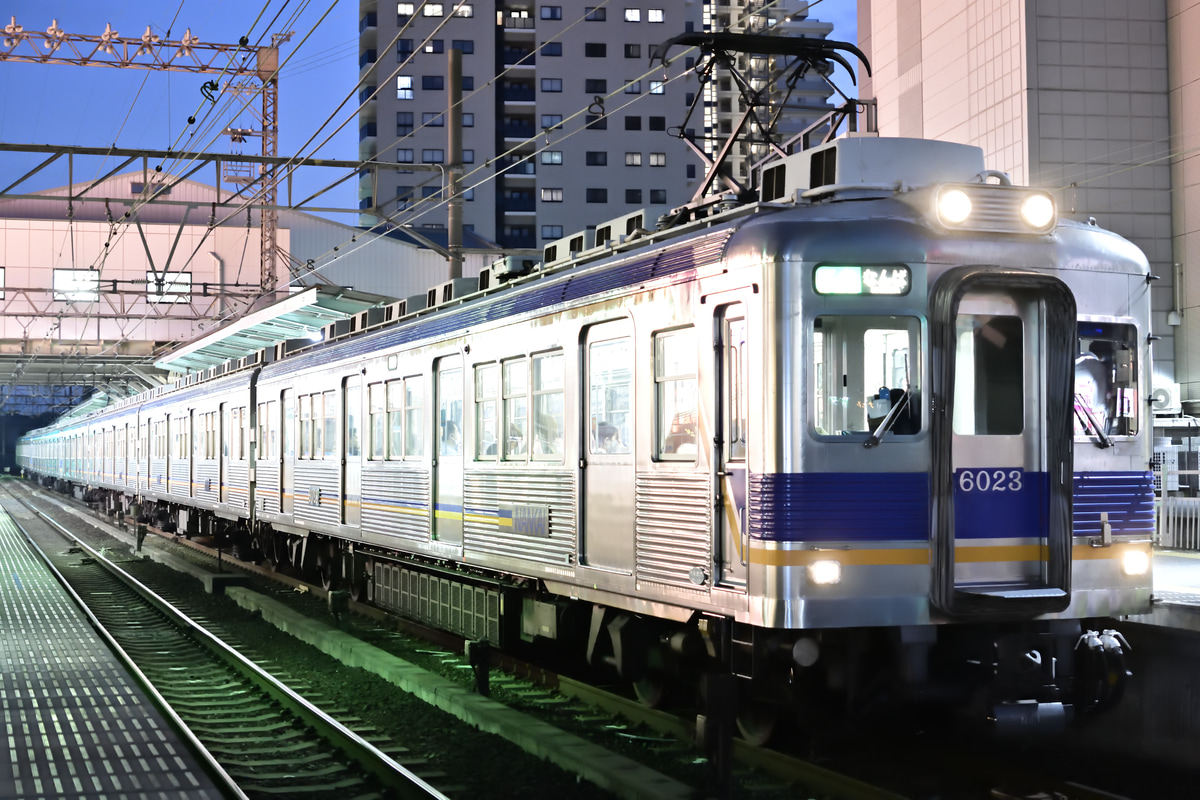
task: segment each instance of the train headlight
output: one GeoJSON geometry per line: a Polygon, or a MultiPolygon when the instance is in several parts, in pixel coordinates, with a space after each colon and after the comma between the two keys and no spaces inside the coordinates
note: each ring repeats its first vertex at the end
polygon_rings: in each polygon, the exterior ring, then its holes
{"type": "Polygon", "coordinates": [[[833,560],[819,560],[812,563],[808,566],[809,576],[813,583],[820,585],[830,585],[839,583],[841,579],[841,566],[840,562],[833,560]]]}
{"type": "Polygon", "coordinates": [[[1022,203],[1020,209],[1020,214],[1024,222],[1032,228],[1039,231],[1047,230],[1053,226],[1055,221],[1055,209],[1053,201],[1048,195],[1038,193],[1029,195],[1022,203]]]}
{"type": "Polygon", "coordinates": [[[1151,560],[1148,552],[1141,549],[1132,549],[1126,551],[1122,557],[1122,570],[1125,575],[1130,576],[1139,576],[1147,574],[1150,568],[1151,560]]]}
{"type": "Polygon", "coordinates": [[[972,209],[972,203],[966,192],[957,188],[950,188],[939,193],[937,200],[937,211],[940,221],[944,224],[952,226],[960,225],[970,216],[972,209]]]}

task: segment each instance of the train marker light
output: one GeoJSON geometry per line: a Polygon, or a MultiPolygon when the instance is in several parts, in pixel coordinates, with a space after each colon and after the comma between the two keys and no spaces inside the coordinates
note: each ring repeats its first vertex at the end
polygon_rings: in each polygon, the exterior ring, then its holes
{"type": "Polygon", "coordinates": [[[840,562],[832,560],[819,560],[812,563],[808,566],[809,576],[813,583],[820,585],[830,585],[839,583],[841,579],[841,566],[840,562]]]}
{"type": "Polygon", "coordinates": [[[1055,219],[1055,207],[1052,199],[1044,194],[1039,193],[1031,195],[1025,199],[1020,208],[1021,217],[1030,227],[1036,230],[1047,230],[1053,226],[1055,219]]]}
{"type": "Polygon", "coordinates": [[[1149,570],[1151,561],[1149,554],[1144,550],[1138,549],[1132,549],[1125,552],[1122,557],[1122,570],[1125,575],[1130,576],[1138,576],[1145,575],[1149,570]]]}
{"type": "Polygon", "coordinates": [[[939,194],[937,200],[937,212],[940,220],[944,225],[956,226],[965,222],[970,215],[972,210],[971,200],[963,190],[956,188],[949,188],[939,194]]]}

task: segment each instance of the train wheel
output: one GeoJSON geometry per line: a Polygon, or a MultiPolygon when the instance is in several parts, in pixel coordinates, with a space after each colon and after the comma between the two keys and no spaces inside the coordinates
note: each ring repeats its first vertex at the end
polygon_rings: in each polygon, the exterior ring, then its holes
{"type": "Polygon", "coordinates": [[[641,704],[650,708],[658,708],[663,705],[669,693],[669,676],[663,672],[652,671],[632,683],[635,694],[641,704]]]}
{"type": "Polygon", "coordinates": [[[744,695],[739,700],[736,718],[736,723],[742,738],[749,744],[755,746],[765,745],[774,735],[779,719],[778,705],[744,695]]]}

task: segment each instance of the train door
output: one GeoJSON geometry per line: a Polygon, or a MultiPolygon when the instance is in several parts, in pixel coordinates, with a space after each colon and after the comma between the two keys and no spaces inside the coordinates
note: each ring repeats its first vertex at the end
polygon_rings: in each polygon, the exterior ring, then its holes
{"type": "Polygon", "coordinates": [[[1070,291],[1057,279],[1028,273],[964,269],[950,273],[936,286],[934,308],[948,310],[947,317],[935,321],[935,376],[949,401],[936,420],[934,526],[935,601],[956,616],[1004,608],[1029,614],[1063,609],[1069,601],[1071,545],[1072,415],[1073,358],[1075,351],[1075,303],[1070,291]]]}
{"type": "Polygon", "coordinates": [[[717,494],[715,519],[717,568],[716,585],[736,589],[745,589],[748,563],[748,545],[745,513],[747,494],[747,392],[748,388],[746,343],[747,335],[744,306],[740,303],[731,303],[718,308],[716,317],[717,335],[716,360],[717,390],[716,439],[720,443],[715,460],[717,494]]]}
{"type": "Polygon", "coordinates": [[[295,439],[295,398],[293,389],[285,389],[282,394],[281,412],[283,416],[282,427],[282,445],[279,449],[280,455],[280,513],[289,514],[293,513],[294,481],[294,469],[296,452],[295,439]]]}
{"type": "Polygon", "coordinates": [[[439,358],[435,365],[435,421],[437,438],[435,442],[434,472],[435,491],[433,529],[433,538],[443,543],[461,546],[463,539],[463,457],[462,453],[463,375],[461,356],[439,358]]]}
{"type": "Polygon", "coordinates": [[[343,475],[342,488],[342,524],[358,525],[361,517],[361,472],[362,468],[361,425],[361,379],[356,376],[345,379],[343,386],[343,424],[344,436],[342,466],[343,475]]]}
{"type": "Polygon", "coordinates": [[[227,484],[229,463],[231,456],[231,443],[232,433],[229,403],[220,403],[218,418],[219,431],[218,470],[219,502],[224,503],[229,501],[229,489],[227,484]]]}
{"type": "Polygon", "coordinates": [[[635,476],[633,446],[634,440],[634,354],[632,321],[622,320],[593,326],[587,330],[583,353],[585,384],[581,399],[583,406],[582,419],[586,420],[589,432],[583,446],[585,454],[582,482],[584,489],[584,525],[582,535],[581,563],[589,567],[632,573],[634,565],[634,490],[635,476]]]}

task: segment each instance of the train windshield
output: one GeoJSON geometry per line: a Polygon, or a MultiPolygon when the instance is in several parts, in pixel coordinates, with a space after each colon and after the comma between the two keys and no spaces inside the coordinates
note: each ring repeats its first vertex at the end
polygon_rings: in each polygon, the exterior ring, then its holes
{"type": "Polygon", "coordinates": [[[1080,438],[1134,435],[1138,431],[1140,403],[1137,398],[1138,375],[1137,352],[1137,332],[1133,325],[1113,323],[1079,322],[1078,327],[1078,347],[1075,364],[1074,426],[1075,436],[1080,438]]]}
{"type": "Polygon", "coordinates": [[[891,427],[891,435],[911,435],[920,431],[921,408],[917,400],[920,389],[920,320],[915,317],[883,315],[826,315],[814,319],[812,356],[814,425],[816,434],[833,436],[873,432],[896,404],[911,392],[910,401],[891,427]]]}

